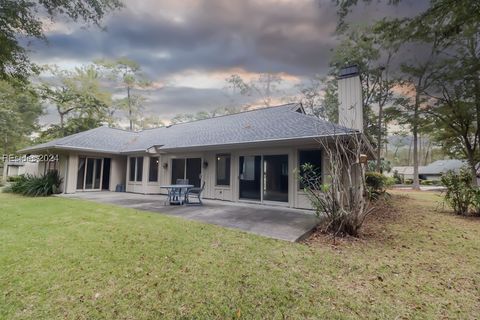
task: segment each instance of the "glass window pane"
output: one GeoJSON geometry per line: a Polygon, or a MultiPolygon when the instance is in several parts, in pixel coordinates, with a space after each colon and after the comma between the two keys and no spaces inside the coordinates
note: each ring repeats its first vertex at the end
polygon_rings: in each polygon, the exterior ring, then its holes
{"type": "Polygon", "coordinates": [[[149,182],[157,182],[158,180],[159,162],[159,158],[157,157],[150,157],[149,166],[149,182]]]}
{"type": "Polygon", "coordinates": [[[85,163],[86,159],[84,157],[80,157],[79,159],[77,175],[77,186],[76,188],[80,190],[84,188],[84,181],[85,167],[85,163]]]}
{"type": "MultiPolygon", "coordinates": [[[[306,164],[311,164],[316,174],[314,175],[321,179],[322,170],[321,172],[322,167],[321,165],[322,159],[321,154],[321,150],[303,150],[299,152],[299,171],[301,176],[303,173],[302,165],[306,164]]],[[[300,188],[303,189],[305,185],[303,185],[300,180],[300,188]]]]}
{"type": "Polygon", "coordinates": [[[181,179],[185,179],[185,159],[172,159],[172,172],[171,183],[174,184],[175,184],[177,180],[181,179]]]}
{"type": "Polygon", "coordinates": [[[141,182],[142,181],[143,173],[143,162],[144,158],[142,157],[137,157],[137,167],[136,180],[137,182],[141,182]]]}
{"type": "Polygon", "coordinates": [[[196,187],[200,187],[201,181],[201,169],[202,163],[201,158],[189,158],[185,161],[187,161],[186,166],[186,179],[188,179],[188,183],[195,186],[196,187]]]}
{"type": "Polygon", "coordinates": [[[216,185],[222,185],[229,186],[230,184],[230,171],[231,159],[230,155],[226,154],[219,154],[216,158],[216,185]]]}
{"type": "Polygon", "coordinates": [[[93,187],[93,183],[94,165],[94,159],[87,158],[86,178],[85,185],[85,189],[92,189],[93,187]]]}
{"type": "Polygon", "coordinates": [[[239,196],[243,199],[248,199],[261,200],[261,156],[242,156],[239,158],[240,162],[239,170],[240,176],[240,192],[239,196]]]}
{"type": "Polygon", "coordinates": [[[134,157],[130,157],[129,160],[129,181],[135,181],[135,172],[136,164],[135,166],[136,158],[134,157]]]}
{"type": "Polygon", "coordinates": [[[94,189],[100,189],[100,185],[102,169],[102,159],[95,159],[95,174],[94,185],[94,189]]]}
{"type": "Polygon", "coordinates": [[[264,200],[275,201],[288,202],[288,155],[269,155],[264,157],[264,161],[263,165],[264,169],[263,188],[264,200]]]}

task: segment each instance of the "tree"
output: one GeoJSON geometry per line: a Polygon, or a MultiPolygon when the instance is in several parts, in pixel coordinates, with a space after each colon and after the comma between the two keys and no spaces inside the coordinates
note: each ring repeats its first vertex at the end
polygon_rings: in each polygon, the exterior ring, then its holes
{"type": "Polygon", "coordinates": [[[117,82],[120,86],[126,90],[126,96],[118,101],[118,106],[122,109],[127,111],[130,131],[134,131],[134,125],[140,116],[143,105],[145,101],[145,97],[137,92],[140,90],[150,86],[150,82],[142,72],[139,64],[127,58],[123,57],[115,60],[97,60],[95,63],[100,67],[104,69],[110,73],[110,78],[117,82]]]}
{"type": "Polygon", "coordinates": [[[331,76],[326,98],[330,99],[330,104],[339,102],[332,99],[333,94],[337,92],[335,77],[343,67],[351,65],[357,65],[361,74],[363,95],[364,125],[364,131],[371,142],[375,145],[377,153],[377,171],[381,171],[382,165],[381,158],[382,147],[386,134],[384,109],[393,102],[393,90],[398,81],[391,74],[392,59],[398,50],[399,44],[391,34],[374,27],[368,27],[354,26],[341,31],[342,41],[335,50],[330,64],[331,68],[330,73],[331,76]],[[376,115],[373,111],[374,107],[379,111],[376,115]]]}
{"type": "Polygon", "coordinates": [[[19,41],[19,37],[31,37],[45,40],[44,29],[44,21],[48,18],[53,20],[60,17],[67,17],[73,21],[77,21],[81,20],[99,26],[102,18],[110,11],[120,8],[122,5],[120,0],[0,0],[0,79],[2,80],[26,82],[30,73],[38,71],[37,67],[29,60],[25,46],[19,41]]]}
{"type": "Polygon", "coordinates": [[[257,97],[261,102],[263,106],[267,107],[271,106],[272,100],[275,93],[279,93],[280,91],[279,87],[283,81],[280,75],[269,73],[264,73],[255,78],[248,82],[244,80],[241,76],[235,74],[226,79],[228,86],[232,90],[234,94],[239,93],[242,95],[245,95],[257,97]]]}
{"type": "Polygon", "coordinates": [[[218,107],[212,111],[200,111],[196,113],[181,113],[174,116],[170,121],[171,124],[176,124],[206,119],[213,118],[219,116],[232,114],[240,112],[244,109],[242,108],[222,107],[218,107]]]}
{"type": "Polygon", "coordinates": [[[160,117],[156,116],[145,116],[140,118],[139,118],[135,124],[135,126],[141,130],[148,129],[163,127],[165,126],[164,122],[160,117]]]}
{"type": "MultiPolygon", "coordinates": [[[[308,83],[303,83],[297,86],[299,91],[299,98],[306,112],[331,122],[338,123],[338,97],[337,92],[336,79],[332,77],[321,77],[317,75],[309,79],[308,83]]],[[[294,97],[296,101],[298,101],[298,97],[294,97]]]]}
{"type": "MultiPolygon", "coordinates": [[[[419,158],[418,149],[418,136],[422,115],[428,109],[428,115],[436,120],[440,133],[435,134],[436,138],[447,139],[447,150],[451,149],[456,145],[464,150],[460,153],[456,152],[457,156],[463,154],[469,162],[473,174],[475,153],[479,148],[474,145],[479,142],[480,132],[475,127],[480,115],[480,99],[479,52],[478,48],[480,11],[480,2],[473,0],[432,0],[428,9],[413,17],[389,20],[385,19],[380,23],[381,29],[388,31],[397,30],[392,35],[399,40],[405,43],[413,43],[430,48],[428,57],[419,61],[402,63],[403,76],[407,83],[414,88],[414,95],[405,99],[406,103],[403,115],[407,117],[412,129],[414,149],[414,188],[419,188],[418,169],[419,158]],[[472,116],[473,122],[466,121],[465,115],[472,116]],[[447,118],[445,112],[450,112],[447,118]],[[474,140],[467,139],[468,135],[474,140]]],[[[340,19],[339,28],[345,28],[345,18],[352,7],[357,4],[359,0],[336,0],[339,10],[340,19]]],[[[392,0],[390,4],[398,4],[402,0],[392,0]]]]}
{"type": "Polygon", "coordinates": [[[100,81],[101,76],[93,65],[76,68],[74,71],[62,70],[55,66],[50,67],[47,69],[52,77],[43,80],[39,88],[39,91],[43,99],[54,104],[60,119],[60,124],[57,126],[53,125],[49,130],[50,134],[47,136],[54,137],[65,136],[79,130],[86,130],[96,127],[102,122],[110,122],[109,111],[112,105],[112,100],[111,93],[102,87],[100,81]],[[66,123],[71,118],[77,118],[68,123],[68,129],[66,123]]]}
{"type": "Polygon", "coordinates": [[[361,135],[342,132],[338,132],[329,138],[318,140],[324,154],[329,164],[326,179],[322,179],[321,173],[316,171],[312,165],[308,164],[304,165],[299,173],[299,178],[310,201],[317,215],[324,220],[325,230],[335,235],[346,235],[357,236],[366,218],[373,211],[373,206],[366,195],[367,191],[365,176],[366,167],[361,160],[368,147],[361,135]]]}
{"type": "Polygon", "coordinates": [[[0,82],[0,132],[1,142],[0,146],[3,154],[8,154],[14,152],[20,147],[24,145],[29,141],[29,137],[38,127],[38,119],[43,112],[42,106],[35,91],[30,87],[21,88],[18,86],[13,85],[9,82],[2,80],[0,82]]]}

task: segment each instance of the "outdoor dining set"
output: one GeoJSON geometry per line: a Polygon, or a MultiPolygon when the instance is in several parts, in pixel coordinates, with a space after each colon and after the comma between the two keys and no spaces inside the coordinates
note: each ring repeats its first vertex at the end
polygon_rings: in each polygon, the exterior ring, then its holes
{"type": "Polygon", "coordinates": [[[205,187],[205,182],[203,182],[202,187],[196,187],[190,184],[188,179],[177,179],[175,184],[167,185],[163,185],[159,187],[167,190],[167,200],[164,204],[177,205],[203,205],[201,197],[203,191],[205,187]]]}

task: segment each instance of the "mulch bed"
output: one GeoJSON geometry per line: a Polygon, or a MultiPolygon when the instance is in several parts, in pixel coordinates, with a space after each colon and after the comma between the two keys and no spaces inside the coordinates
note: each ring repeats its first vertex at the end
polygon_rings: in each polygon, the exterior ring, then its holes
{"type": "Polygon", "coordinates": [[[330,233],[324,232],[322,226],[317,227],[310,237],[302,242],[310,246],[325,245],[336,247],[347,244],[358,243],[363,243],[369,241],[384,241],[390,239],[392,236],[388,233],[387,226],[392,223],[401,219],[399,212],[392,202],[396,201],[400,201],[404,200],[408,201],[408,197],[399,195],[388,195],[386,199],[377,201],[374,205],[375,207],[366,219],[361,229],[359,237],[346,236],[342,237],[335,237],[330,233]]]}

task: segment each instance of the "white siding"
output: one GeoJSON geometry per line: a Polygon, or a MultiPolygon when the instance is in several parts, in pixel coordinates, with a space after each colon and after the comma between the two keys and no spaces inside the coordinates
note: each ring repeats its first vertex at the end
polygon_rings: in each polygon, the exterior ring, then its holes
{"type": "Polygon", "coordinates": [[[361,81],[359,76],[352,77],[344,78],[338,80],[339,115],[339,124],[345,126],[345,127],[359,130],[363,133],[363,106],[361,81]]]}

